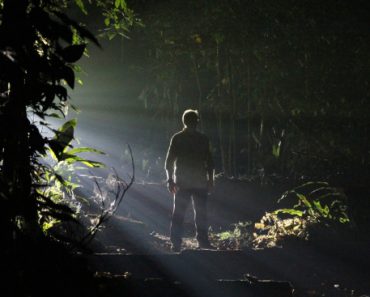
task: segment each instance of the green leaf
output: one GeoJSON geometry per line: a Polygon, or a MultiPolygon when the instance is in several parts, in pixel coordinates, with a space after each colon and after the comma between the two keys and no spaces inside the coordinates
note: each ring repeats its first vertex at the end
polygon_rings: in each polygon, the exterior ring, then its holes
{"type": "Polygon", "coordinates": [[[84,4],[82,0],[75,0],[76,5],[77,5],[84,14],[87,15],[87,12],[85,8],[84,4]]]}
{"type": "Polygon", "coordinates": [[[63,154],[63,156],[61,159],[69,164],[70,165],[79,162],[83,164],[88,167],[93,168],[104,168],[105,166],[106,165],[102,163],[97,161],[88,160],[84,158],[74,155],[67,154],[63,154]]]}
{"type": "Polygon", "coordinates": [[[296,194],[299,199],[306,207],[311,208],[312,208],[312,206],[310,202],[308,200],[305,195],[298,193],[296,193],[296,194]]]}
{"type": "Polygon", "coordinates": [[[80,162],[82,163],[88,167],[93,168],[104,168],[107,166],[104,163],[95,161],[87,160],[82,161],[80,162]]]}
{"type": "Polygon", "coordinates": [[[51,146],[50,148],[50,144],[49,143],[49,147],[48,149],[51,156],[53,160],[58,161],[58,158],[55,152],[54,151],[54,150],[51,146]]]}
{"type": "Polygon", "coordinates": [[[313,186],[317,187],[318,186],[328,186],[328,183],[326,182],[321,182],[309,181],[311,182],[307,182],[299,186],[294,188],[294,190],[302,189],[305,188],[313,186]]]}
{"type": "Polygon", "coordinates": [[[125,11],[127,11],[127,4],[125,0],[121,0],[121,8],[125,11]]]}
{"type": "Polygon", "coordinates": [[[280,154],[280,146],[275,144],[273,144],[272,149],[272,153],[275,158],[279,158],[280,154]]]}
{"type": "Polygon", "coordinates": [[[106,154],[104,152],[93,148],[87,147],[80,147],[78,148],[74,148],[66,152],[71,155],[73,155],[79,153],[87,152],[91,152],[104,155],[106,154]]]}
{"type": "Polygon", "coordinates": [[[293,209],[283,208],[285,209],[279,209],[274,211],[273,214],[277,214],[281,213],[288,214],[293,216],[297,216],[302,217],[304,212],[299,210],[293,209]]]}
{"type": "Polygon", "coordinates": [[[62,132],[66,132],[67,130],[71,128],[75,128],[77,124],[77,119],[72,119],[68,121],[62,125],[63,126],[59,128],[58,131],[62,132]]]}
{"type": "Polygon", "coordinates": [[[108,35],[108,39],[111,40],[115,38],[117,34],[114,32],[108,32],[107,35],[108,35]]]}
{"type": "Polygon", "coordinates": [[[105,18],[104,22],[106,26],[109,26],[110,24],[110,18],[105,18]]]}
{"type": "Polygon", "coordinates": [[[218,234],[219,239],[222,241],[222,240],[226,240],[232,237],[233,234],[231,232],[227,231],[223,232],[222,232],[218,234]]]}
{"type": "Polygon", "coordinates": [[[349,219],[346,215],[345,217],[343,217],[339,218],[340,223],[346,224],[344,223],[349,223],[350,220],[349,219]]]}
{"type": "Polygon", "coordinates": [[[121,0],[115,0],[115,7],[118,8],[121,6],[121,0]]]}
{"type": "Polygon", "coordinates": [[[55,133],[56,133],[54,137],[54,138],[49,141],[49,146],[52,152],[51,153],[52,157],[57,159],[59,161],[63,161],[64,159],[63,154],[66,150],[73,139],[74,137],[74,130],[77,124],[77,120],[75,119],[71,119],[71,120],[63,124],[55,133]]]}
{"type": "Polygon", "coordinates": [[[94,168],[104,168],[105,166],[106,165],[100,162],[89,160],[79,157],[75,157],[73,158],[69,158],[65,160],[67,163],[72,164],[78,162],[79,162],[87,166],[87,167],[94,168]]]}
{"type": "Polygon", "coordinates": [[[328,206],[326,205],[324,208],[321,204],[320,201],[316,200],[312,202],[314,203],[313,204],[317,210],[322,216],[326,218],[327,217],[329,217],[329,213],[330,211],[328,206]]]}
{"type": "Polygon", "coordinates": [[[80,111],[78,107],[72,104],[70,104],[70,106],[72,109],[73,110],[78,114],[79,112],[80,114],[80,111]]]}

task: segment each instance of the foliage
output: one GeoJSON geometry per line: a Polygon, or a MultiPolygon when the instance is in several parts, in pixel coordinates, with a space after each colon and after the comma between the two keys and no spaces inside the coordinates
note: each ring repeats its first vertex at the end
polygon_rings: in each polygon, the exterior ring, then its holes
{"type": "Polygon", "coordinates": [[[253,239],[252,232],[253,226],[252,222],[239,222],[233,225],[233,230],[227,230],[219,233],[213,232],[210,233],[210,237],[214,245],[219,249],[223,250],[228,249],[232,250],[248,248],[252,247],[252,243],[253,239]]]}
{"type": "Polygon", "coordinates": [[[94,237],[97,232],[102,225],[104,223],[109,220],[112,216],[117,210],[125,195],[134,182],[135,178],[135,168],[131,148],[129,148],[131,154],[132,174],[130,177],[130,181],[128,182],[119,177],[116,172],[110,174],[103,185],[100,184],[98,180],[95,179],[94,195],[93,199],[99,207],[99,212],[95,215],[90,216],[90,224],[88,224],[88,233],[83,236],[80,240],[81,246],[87,246],[94,237]]]}
{"type": "MultiPolygon", "coordinates": [[[[88,246],[93,239],[95,235],[101,228],[104,223],[109,220],[116,211],[123,199],[126,193],[134,182],[135,170],[131,148],[128,148],[131,154],[132,174],[128,182],[119,177],[115,170],[105,179],[95,176],[90,173],[83,176],[93,181],[94,190],[92,196],[87,198],[80,195],[76,189],[80,187],[79,179],[76,175],[77,170],[81,176],[82,174],[81,170],[88,169],[85,167],[77,167],[74,163],[81,163],[81,157],[76,157],[75,162],[67,164],[63,161],[59,162],[52,168],[54,172],[54,183],[50,181],[45,189],[48,194],[62,203],[68,205],[73,211],[74,221],[66,220],[57,220],[53,217],[47,216],[40,216],[43,223],[44,230],[47,234],[66,243],[70,243],[72,248],[83,249],[88,249],[88,246]]],[[[92,163],[92,167],[96,166],[96,162],[84,160],[84,163],[92,163]]],[[[81,148],[83,152],[91,151],[96,152],[87,148],[81,148]]],[[[98,163],[100,167],[102,163],[98,163]]]]}
{"type": "Polygon", "coordinates": [[[349,219],[347,213],[347,198],[341,190],[330,186],[327,182],[309,182],[284,193],[278,202],[281,202],[285,200],[289,200],[290,195],[294,197],[298,200],[296,205],[294,205],[293,209],[281,209],[274,212],[277,214],[287,214],[302,217],[310,217],[315,221],[324,223],[334,221],[342,223],[348,223],[349,219]]]}
{"type": "Polygon", "coordinates": [[[286,238],[291,237],[304,240],[307,239],[307,234],[306,232],[307,226],[310,222],[305,218],[303,218],[298,215],[294,215],[292,210],[292,218],[282,218],[278,216],[275,212],[268,212],[262,217],[260,222],[255,224],[256,231],[254,234],[254,238],[253,245],[258,248],[270,247],[274,247],[280,245],[286,238]]]}
{"type": "Polygon", "coordinates": [[[97,150],[85,147],[75,148],[72,145],[76,123],[75,119],[66,122],[63,126],[56,130],[49,123],[50,116],[60,118],[65,116],[69,105],[69,90],[74,88],[76,79],[75,73],[79,68],[76,63],[86,51],[86,46],[89,41],[100,47],[97,38],[81,24],[71,19],[65,12],[74,3],[83,13],[87,13],[85,3],[93,4],[100,9],[104,15],[114,10],[112,26],[121,25],[115,28],[117,32],[126,31],[134,22],[134,14],[127,6],[125,0],[115,1],[62,1],[4,0],[0,3],[0,67],[7,70],[0,73],[0,119],[1,124],[0,153],[1,202],[5,213],[0,224],[4,231],[5,250],[11,252],[12,241],[17,239],[17,234],[27,234],[32,237],[50,229],[58,222],[76,222],[76,212],[78,208],[77,197],[74,192],[78,187],[78,180],[74,175],[77,163],[91,168],[102,167],[101,163],[89,160],[79,154],[89,152],[102,154],[97,150]],[[47,137],[41,132],[46,129],[53,132],[55,137],[47,137]],[[51,157],[54,166],[44,160],[47,154],[51,157]]]}
{"type": "Polygon", "coordinates": [[[261,247],[265,246],[270,247],[279,244],[288,237],[295,237],[303,239],[309,239],[314,225],[322,226],[328,230],[333,231],[342,225],[350,222],[347,212],[347,198],[341,190],[330,186],[325,182],[308,182],[284,193],[278,201],[280,203],[284,203],[290,207],[281,208],[271,212],[267,212],[255,226],[256,231],[254,234],[254,243],[257,247],[261,247]]]}
{"type": "MultiPolygon", "coordinates": [[[[86,51],[87,42],[91,42],[100,47],[97,38],[80,23],[70,18],[66,11],[74,2],[85,12],[83,0],[70,1],[2,0],[0,4],[0,196],[2,211],[0,218],[0,228],[2,235],[2,243],[0,249],[5,258],[4,285],[2,289],[2,296],[34,296],[50,294],[61,296],[68,294],[79,296],[96,293],[87,291],[92,283],[86,284],[92,280],[83,263],[76,263],[65,247],[74,239],[68,226],[80,226],[81,215],[79,196],[75,194],[79,184],[75,174],[80,165],[90,168],[102,167],[101,163],[84,158],[79,154],[86,153],[103,153],[94,149],[85,147],[76,148],[72,146],[76,124],[76,119],[68,121],[57,130],[50,123],[50,117],[64,118],[69,108],[69,91],[75,87],[76,73],[79,69],[76,63],[86,51]],[[53,132],[53,137],[43,134],[44,130],[53,132]],[[84,290],[76,290],[77,279],[84,290]]],[[[117,191],[116,200],[109,207],[109,214],[116,208],[130,184],[116,186],[117,191]]],[[[92,238],[93,232],[110,216],[103,214],[98,225],[89,225],[92,229],[83,234],[84,243],[92,238]]],[[[112,1],[95,1],[108,8],[112,1]]],[[[129,17],[121,14],[115,21],[119,22],[129,17]]],[[[120,1],[120,8],[128,10],[124,5],[125,1],[120,1]]]]}
{"type": "Polygon", "coordinates": [[[308,182],[286,192],[281,196],[277,203],[283,207],[267,213],[257,222],[239,222],[235,224],[233,229],[220,232],[211,232],[211,238],[215,245],[220,249],[232,249],[230,250],[249,248],[269,248],[284,245],[290,240],[297,242],[303,242],[309,240],[320,241],[324,241],[325,237],[332,240],[332,235],[337,233],[343,235],[350,223],[349,217],[347,213],[347,198],[340,189],[332,187],[327,182],[308,182]]]}
{"type": "Polygon", "coordinates": [[[99,0],[95,2],[97,2],[97,7],[102,8],[103,14],[105,27],[102,31],[101,36],[106,36],[110,40],[118,36],[125,38],[129,38],[128,33],[132,27],[137,26],[143,26],[142,22],[134,12],[133,10],[128,7],[125,0],[105,1],[99,0]]]}
{"type": "Polygon", "coordinates": [[[54,151],[56,157],[62,158],[63,152],[73,138],[73,129],[76,122],[69,122],[59,131],[55,131],[56,135],[52,140],[43,136],[35,122],[30,122],[29,117],[37,116],[40,120],[40,126],[50,128],[47,122],[48,112],[53,109],[63,114],[68,100],[67,87],[73,88],[75,80],[73,65],[83,54],[85,47],[85,43],[75,44],[73,40],[74,30],[78,33],[82,40],[89,39],[97,44],[95,37],[60,11],[59,6],[53,3],[45,7],[39,3],[25,0],[5,1],[2,13],[0,33],[2,42],[0,46],[1,50],[0,65],[7,68],[8,72],[2,72],[0,77],[2,90],[1,106],[2,138],[0,150],[1,154],[1,181],[10,191],[3,193],[3,199],[9,202],[7,213],[9,223],[16,217],[25,221],[26,226],[36,226],[38,216],[38,212],[48,210],[48,214],[59,219],[72,218],[71,213],[66,206],[56,204],[52,198],[41,194],[40,189],[46,185],[40,182],[40,178],[49,178],[47,169],[40,161],[45,154],[48,147],[54,151]],[[24,24],[21,34],[16,24],[24,24]],[[5,124],[12,129],[5,130],[5,124]]]}
{"type": "Polygon", "coordinates": [[[367,140],[370,119],[365,111],[369,109],[368,91],[369,79],[369,36],[362,32],[367,32],[366,21],[369,16],[360,5],[346,1],[330,1],[309,3],[304,1],[228,1],[169,1],[161,2],[143,0],[132,3],[147,27],[133,34],[136,42],[125,45],[135,53],[130,60],[144,82],[139,99],[145,113],[163,123],[169,136],[178,126],[178,119],[184,109],[191,106],[199,109],[202,115],[202,129],[212,136],[219,169],[227,176],[257,175],[262,169],[266,178],[273,176],[286,176],[293,180],[332,179],[350,180],[369,175],[370,159],[367,140]]]}
{"type": "MultiPolygon", "coordinates": [[[[65,205],[73,210],[73,217],[76,222],[81,208],[81,204],[85,198],[78,195],[74,191],[80,187],[80,182],[75,172],[83,170],[88,167],[95,168],[104,167],[102,163],[85,159],[85,158],[76,155],[80,153],[92,152],[98,154],[105,154],[102,152],[93,148],[85,147],[71,148],[71,143],[74,138],[74,130],[77,120],[73,119],[63,124],[56,132],[55,135],[51,140],[48,150],[52,160],[43,165],[43,174],[39,176],[38,184],[47,185],[37,190],[41,197],[48,197],[57,205],[65,205]],[[78,166],[78,164],[84,164],[84,167],[78,166]]],[[[56,224],[62,223],[61,217],[56,217],[48,208],[39,210],[39,222],[44,232],[46,232],[56,224]]]]}
{"type": "MultiPolygon", "coordinates": [[[[142,22],[131,8],[127,5],[126,0],[80,0],[68,1],[64,0],[64,6],[74,8],[75,5],[83,14],[88,15],[90,11],[98,10],[101,19],[98,27],[100,31],[99,37],[106,37],[110,40],[118,36],[125,38],[129,38],[128,34],[131,29],[136,26],[143,26],[142,22]]],[[[96,25],[96,18],[94,21],[96,25]]]]}

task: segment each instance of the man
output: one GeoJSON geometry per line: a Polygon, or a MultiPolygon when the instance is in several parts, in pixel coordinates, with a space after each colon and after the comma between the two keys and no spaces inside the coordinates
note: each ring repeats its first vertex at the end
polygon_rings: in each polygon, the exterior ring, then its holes
{"type": "Polygon", "coordinates": [[[172,250],[176,252],[181,250],[183,227],[183,223],[186,210],[191,200],[193,201],[198,244],[200,248],[211,248],[208,238],[207,209],[207,197],[214,185],[214,165],[210,150],[210,144],[208,138],[203,134],[197,131],[196,128],[199,121],[199,115],[197,111],[189,109],[183,113],[182,120],[184,129],[172,136],[167,154],[165,166],[167,177],[168,189],[174,196],[174,202],[170,234],[172,245],[172,250]]]}

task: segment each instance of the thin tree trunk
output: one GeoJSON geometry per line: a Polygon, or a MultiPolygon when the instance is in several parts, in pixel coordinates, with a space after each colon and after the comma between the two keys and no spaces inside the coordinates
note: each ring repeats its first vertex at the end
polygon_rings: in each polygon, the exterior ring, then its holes
{"type": "Polygon", "coordinates": [[[229,162],[230,174],[235,177],[237,175],[236,164],[236,133],[235,129],[236,129],[235,124],[237,113],[237,103],[236,98],[233,87],[234,87],[233,80],[232,64],[230,52],[228,50],[227,66],[229,82],[229,95],[232,102],[232,108],[230,122],[230,127],[229,150],[229,162]]]}
{"type": "Polygon", "coordinates": [[[251,134],[251,87],[251,79],[250,58],[250,54],[248,49],[247,60],[247,174],[250,175],[251,173],[251,160],[252,156],[251,147],[251,143],[252,139],[251,134]]]}
{"type": "Polygon", "coordinates": [[[223,133],[222,116],[220,113],[218,116],[217,122],[218,128],[219,145],[221,158],[221,162],[222,170],[225,175],[227,175],[226,161],[224,145],[223,133]]]}
{"type": "MultiPolygon", "coordinates": [[[[193,54],[191,54],[191,59],[193,63],[195,77],[198,91],[198,110],[201,115],[202,113],[202,89],[200,81],[199,73],[198,69],[198,65],[195,58],[193,54]]],[[[203,121],[200,121],[200,128],[203,132],[203,121]]]]}
{"type": "Polygon", "coordinates": [[[20,80],[18,83],[12,83],[9,96],[9,104],[7,109],[8,119],[8,123],[12,130],[7,133],[6,144],[4,148],[3,175],[8,187],[10,198],[15,208],[11,212],[14,216],[18,215],[23,217],[28,221],[36,220],[37,217],[35,201],[31,201],[31,164],[28,141],[29,121],[27,117],[26,108],[24,103],[23,84],[20,80]]]}
{"type": "MultiPolygon", "coordinates": [[[[221,110],[216,110],[216,114],[217,124],[218,131],[219,145],[221,160],[221,167],[224,174],[225,175],[227,175],[226,160],[224,145],[223,130],[223,126],[222,122],[223,118],[222,112],[224,112],[220,109],[221,110]]],[[[217,92],[217,99],[220,100],[221,98],[221,80],[220,59],[220,47],[219,42],[216,42],[216,63],[217,85],[216,84],[217,92]]]]}

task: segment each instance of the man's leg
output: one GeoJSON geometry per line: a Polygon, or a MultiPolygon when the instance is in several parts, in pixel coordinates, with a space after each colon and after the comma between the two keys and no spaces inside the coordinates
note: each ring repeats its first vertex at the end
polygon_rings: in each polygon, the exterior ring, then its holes
{"type": "Polygon", "coordinates": [[[208,237],[208,231],[207,208],[207,202],[208,198],[207,191],[205,190],[195,190],[193,193],[194,213],[197,232],[197,236],[196,236],[200,247],[210,247],[208,237]]]}
{"type": "Polygon", "coordinates": [[[170,237],[172,243],[174,248],[180,248],[181,246],[183,231],[183,223],[186,210],[190,201],[190,194],[188,191],[179,189],[179,190],[174,197],[173,211],[171,224],[170,237]]]}

